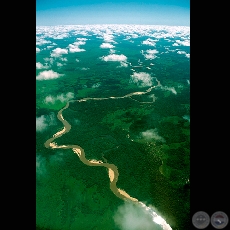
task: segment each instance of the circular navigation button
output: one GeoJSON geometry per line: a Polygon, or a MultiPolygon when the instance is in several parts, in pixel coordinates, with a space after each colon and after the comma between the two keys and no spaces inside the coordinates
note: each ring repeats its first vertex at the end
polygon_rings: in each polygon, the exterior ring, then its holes
{"type": "Polygon", "coordinates": [[[211,217],[211,223],[214,228],[218,229],[222,229],[226,227],[228,223],[228,216],[226,215],[227,214],[221,211],[218,211],[214,213],[211,217]]]}
{"type": "Polygon", "coordinates": [[[206,228],[209,224],[210,223],[210,219],[209,215],[206,212],[200,211],[198,212],[197,212],[193,215],[192,220],[193,225],[198,229],[202,229],[206,228]]]}

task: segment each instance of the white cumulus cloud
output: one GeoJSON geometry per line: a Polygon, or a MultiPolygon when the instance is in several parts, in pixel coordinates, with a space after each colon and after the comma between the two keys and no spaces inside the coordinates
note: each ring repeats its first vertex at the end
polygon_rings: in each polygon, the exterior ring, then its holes
{"type": "Polygon", "coordinates": [[[74,42],[73,44],[69,44],[68,46],[69,50],[70,53],[81,52],[85,51],[86,50],[78,47],[81,45],[83,45],[87,42],[83,41],[79,40],[81,41],[74,42]]]}
{"type": "Polygon", "coordinates": [[[47,65],[43,65],[42,63],[38,62],[36,64],[36,68],[39,69],[46,69],[50,67],[47,65]]]}
{"type": "Polygon", "coordinates": [[[116,225],[118,226],[120,230],[162,230],[163,228],[152,220],[152,216],[148,213],[148,211],[143,208],[138,204],[128,203],[123,204],[125,205],[120,206],[114,216],[114,220],[116,225]]]}
{"type": "Polygon", "coordinates": [[[127,57],[125,55],[121,54],[122,55],[115,54],[112,54],[102,57],[103,60],[107,62],[108,61],[116,61],[120,62],[124,61],[124,63],[127,59],[127,57]]]}
{"type": "Polygon", "coordinates": [[[101,86],[101,84],[100,83],[96,83],[92,85],[92,88],[97,88],[101,86]]]}
{"type": "Polygon", "coordinates": [[[51,43],[52,42],[48,41],[41,37],[36,37],[36,45],[40,46],[43,45],[51,43]]]}
{"type": "Polygon", "coordinates": [[[115,46],[109,43],[102,43],[100,46],[100,48],[114,48],[115,46]]]}
{"type": "Polygon", "coordinates": [[[51,57],[59,57],[64,54],[68,54],[68,50],[67,49],[58,48],[54,49],[51,53],[51,57]]]}
{"type": "Polygon", "coordinates": [[[190,54],[189,54],[184,51],[177,51],[178,54],[183,54],[188,58],[190,58],[190,54]]]}
{"type": "Polygon", "coordinates": [[[74,93],[70,92],[69,92],[65,94],[63,94],[63,93],[56,96],[57,97],[50,95],[46,96],[44,100],[44,103],[47,104],[55,104],[56,101],[59,101],[63,103],[68,101],[74,98],[74,93]]]}
{"type": "Polygon", "coordinates": [[[160,142],[165,142],[165,139],[159,135],[157,130],[156,128],[154,129],[150,129],[143,132],[141,132],[141,137],[147,140],[148,141],[154,140],[160,142]]]}
{"type": "Polygon", "coordinates": [[[145,51],[142,50],[141,52],[144,56],[146,59],[150,59],[151,60],[156,58],[157,56],[155,54],[159,53],[156,49],[152,49],[154,50],[150,49],[145,51]]]}
{"type": "Polygon", "coordinates": [[[151,46],[155,46],[156,44],[154,40],[150,38],[148,38],[148,39],[142,42],[142,44],[151,46]]]}
{"type": "Polygon", "coordinates": [[[131,74],[131,77],[130,82],[136,83],[139,87],[143,87],[152,86],[153,82],[152,81],[151,75],[145,72],[138,72],[140,73],[134,72],[132,76],[131,74]]]}
{"type": "Polygon", "coordinates": [[[170,91],[174,94],[175,94],[176,96],[177,92],[174,87],[162,86],[161,85],[161,89],[168,91],[170,91]]]}
{"type": "Polygon", "coordinates": [[[113,37],[114,39],[114,36],[108,32],[108,33],[103,34],[103,38],[105,42],[114,42],[113,37]]]}
{"type": "Polygon", "coordinates": [[[49,126],[52,126],[56,124],[56,121],[55,116],[53,113],[49,115],[41,115],[40,117],[36,117],[36,131],[38,132],[42,132],[46,130],[49,126]]]}
{"type": "Polygon", "coordinates": [[[41,116],[36,118],[36,131],[40,132],[44,131],[47,127],[49,125],[46,124],[46,120],[44,115],[41,116]]]}
{"type": "Polygon", "coordinates": [[[80,48],[77,46],[70,44],[69,47],[69,52],[71,53],[82,52],[86,50],[81,48],[80,48]]]}
{"type": "Polygon", "coordinates": [[[44,71],[39,73],[39,75],[35,78],[38,80],[47,80],[56,79],[63,75],[64,74],[60,74],[56,72],[55,72],[52,70],[46,70],[44,71]]]}
{"type": "Polygon", "coordinates": [[[56,63],[58,67],[62,67],[64,64],[58,62],[56,63]]]}
{"type": "Polygon", "coordinates": [[[67,60],[66,56],[65,58],[61,57],[60,60],[63,61],[67,61],[67,60]]]}
{"type": "Polygon", "coordinates": [[[128,64],[125,62],[120,62],[120,66],[117,67],[128,67],[128,64]]]}
{"type": "Polygon", "coordinates": [[[184,119],[189,121],[190,123],[190,116],[188,115],[184,115],[183,118],[184,119]]]}
{"type": "Polygon", "coordinates": [[[50,63],[50,65],[53,65],[54,62],[54,58],[49,58],[45,57],[47,58],[43,58],[45,62],[50,63]]]}
{"type": "Polygon", "coordinates": [[[77,38],[77,40],[81,41],[85,41],[89,39],[85,38],[77,38]]]}
{"type": "Polygon", "coordinates": [[[173,44],[173,46],[190,46],[190,40],[188,39],[186,40],[181,40],[183,41],[179,40],[176,40],[176,43],[173,44]]]}
{"type": "Polygon", "coordinates": [[[110,49],[109,53],[110,51],[110,54],[114,54],[116,51],[114,49],[110,49]]]}

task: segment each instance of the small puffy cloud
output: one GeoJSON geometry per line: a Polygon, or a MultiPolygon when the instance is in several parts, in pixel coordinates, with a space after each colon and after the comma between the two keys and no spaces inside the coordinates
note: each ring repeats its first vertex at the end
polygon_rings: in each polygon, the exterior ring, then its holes
{"type": "MultiPolygon", "coordinates": [[[[82,28],[75,28],[79,26],[73,26],[74,28],[72,29],[76,30],[72,33],[75,35],[92,36],[88,34],[88,31],[86,31],[88,28],[87,24],[83,29],[82,25],[78,25],[82,28]]],[[[77,38],[77,39],[81,39],[81,38],[77,38]]],[[[82,39],[86,39],[84,38],[82,38],[82,39]]]]}
{"type": "Polygon", "coordinates": [[[45,48],[50,49],[54,47],[54,45],[50,45],[52,46],[48,46],[45,48]]]}
{"type": "Polygon", "coordinates": [[[116,51],[114,49],[110,49],[109,53],[110,51],[110,54],[114,54],[116,51]]]}
{"type": "Polygon", "coordinates": [[[183,54],[188,58],[190,58],[190,54],[188,54],[184,51],[177,51],[178,54],[183,54]]]}
{"type": "Polygon", "coordinates": [[[184,51],[177,51],[178,54],[186,54],[186,52],[184,51]]]}
{"type": "Polygon", "coordinates": [[[104,35],[103,33],[103,38],[105,42],[114,42],[114,39],[113,41],[114,36],[112,34],[106,33],[104,35]]]}
{"type": "Polygon", "coordinates": [[[80,45],[84,45],[86,42],[81,40],[79,41],[77,41],[72,44],[78,46],[80,45]]]}
{"type": "Polygon", "coordinates": [[[57,62],[57,66],[60,67],[62,67],[64,64],[57,62]]]}
{"type": "Polygon", "coordinates": [[[138,72],[140,73],[134,72],[132,76],[131,74],[131,77],[130,82],[136,83],[139,87],[143,87],[152,86],[153,82],[152,81],[151,75],[145,72],[138,72]]]}
{"type": "Polygon", "coordinates": [[[96,83],[92,85],[92,88],[96,88],[100,87],[101,84],[100,83],[96,83]]]}
{"type": "Polygon", "coordinates": [[[51,41],[48,41],[41,37],[36,37],[36,45],[40,46],[51,43],[51,41]]]}
{"type": "Polygon", "coordinates": [[[65,58],[61,57],[60,59],[61,61],[65,61],[66,63],[67,59],[65,56],[65,58]]]}
{"type": "Polygon", "coordinates": [[[49,103],[54,104],[55,102],[55,98],[50,95],[48,97],[47,95],[44,101],[47,105],[49,103]]]}
{"type": "Polygon", "coordinates": [[[85,51],[86,50],[78,47],[78,46],[71,44],[69,46],[69,51],[70,53],[81,52],[85,51]]]}
{"type": "Polygon", "coordinates": [[[54,58],[44,58],[44,61],[47,62],[48,62],[52,65],[54,62],[54,58]]]}
{"type": "MultiPolygon", "coordinates": [[[[61,66],[66,65],[66,63],[57,62],[56,65],[59,67],[63,67],[61,66]]],[[[61,61],[66,62],[67,60],[67,58],[60,58],[59,61],[61,61]]]]}
{"type": "Polygon", "coordinates": [[[65,94],[63,94],[63,93],[56,96],[56,97],[49,95],[45,97],[44,102],[46,104],[55,104],[56,101],[59,101],[63,103],[68,101],[74,98],[74,93],[70,92],[69,92],[65,94]]]}
{"type": "Polygon", "coordinates": [[[158,224],[156,218],[158,217],[155,213],[156,212],[150,213],[149,210],[144,207],[142,207],[138,204],[132,203],[127,203],[127,202],[123,205],[119,206],[119,207],[114,216],[114,220],[115,224],[119,227],[120,230],[154,230],[172,230],[170,226],[169,227],[165,225],[163,229],[163,227],[160,221],[158,224]],[[155,220],[153,220],[153,213],[157,216],[156,217],[154,216],[155,220]],[[167,227],[169,228],[165,228],[165,226],[167,227]]]}
{"type": "Polygon", "coordinates": [[[150,59],[151,60],[156,58],[156,55],[154,54],[160,53],[155,49],[152,50],[150,49],[145,51],[142,50],[141,52],[144,56],[146,59],[150,59]]]}
{"type": "Polygon", "coordinates": [[[140,37],[136,34],[131,34],[129,35],[133,38],[137,38],[140,37]]]}
{"type": "Polygon", "coordinates": [[[74,124],[79,125],[81,124],[79,123],[81,123],[79,119],[74,119],[74,124]]]}
{"type": "Polygon", "coordinates": [[[74,93],[70,92],[66,93],[66,95],[62,94],[58,95],[56,99],[62,101],[60,102],[64,102],[69,101],[69,100],[74,98],[74,93]]]}
{"type": "Polygon", "coordinates": [[[185,87],[181,84],[179,84],[176,86],[180,89],[183,89],[185,87]]]}
{"type": "Polygon", "coordinates": [[[70,53],[81,52],[85,51],[85,49],[78,48],[80,47],[78,46],[83,45],[87,42],[83,41],[79,40],[81,41],[74,42],[73,44],[69,44],[68,46],[69,50],[70,53]]]}
{"type": "Polygon", "coordinates": [[[36,53],[39,53],[41,51],[40,48],[36,47],[36,53]]]}
{"type": "Polygon", "coordinates": [[[154,94],[152,94],[147,97],[152,98],[152,101],[155,102],[157,98],[154,94]]]}
{"type": "Polygon", "coordinates": [[[149,49],[145,51],[149,54],[153,54],[160,53],[155,49],[151,50],[153,49],[149,49]]]}
{"type": "Polygon", "coordinates": [[[59,57],[64,54],[68,54],[68,50],[67,49],[58,48],[54,49],[51,53],[51,57],[59,57]]]}
{"type": "Polygon", "coordinates": [[[77,38],[77,40],[81,41],[85,41],[89,39],[85,38],[77,38]]]}
{"type": "Polygon", "coordinates": [[[109,43],[102,43],[100,46],[100,48],[114,48],[115,46],[109,43]]]}
{"type": "Polygon", "coordinates": [[[46,69],[50,67],[47,65],[43,65],[42,63],[38,62],[36,64],[36,68],[39,69],[46,69]]]}
{"type": "Polygon", "coordinates": [[[62,31],[58,32],[60,34],[53,34],[51,37],[54,39],[61,39],[69,37],[69,34],[62,31]]]}
{"type": "Polygon", "coordinates": [[[114,54],[114,50],[112,49],[110,49],[110,54],[106,56],[101,57],[101,59],[107,62],[107,61],[111,61],[116,62],[114,61],[120,62],[120,66],[117,67],[127,67],[128,65],[126,61],[127,61],[127,57],[125,55],[121,54],[122,55],[114,54]]]}
{"type": "Polygon", "coordinates": [[[148,141],[154,140],[160,142],[165,142],[165,139],[159,135],[157,130],[156,128],[154,129],[150,129],[143,132],[141,132],[141,137],[148,141]]]}
{"type": "Polygon", "coordinates": [[[125,62],[120,62],[120,66],[117,67],[128,67],[128,64],[125,62]]]}
{"type": "Polygon", "coordinates": [[[85,71],[91,69],[87,67],[82,67],[81,70],[85,71]]]}
{"type": "Polygon", "coordinates": [[[52,70],[48,70],[46,71],[40,72],[38,76],[35,78],[38,80],[47,80],[56,79],[63,75],[64,74],[60,74],[56,72],[55,72],[52,70]]]}
{"type": "Polygon", "coordinates": [[[174,87],[162,86],[161,85],[161,89],[168,91],[170,91],[174,94],[175,94],[176,96],[177,92],[174,87]]]}
{"type": "Polygon", "coordinates": [[[176,43],[173,44],[173,46],[190,46],[190,40],[188,39],[186,40],[181,40],[183,41],[179,40],[176,40],[176,43]]]}
{"type": "Polygon", "coordinates": [[[36,131],[38,132],[42,132],[46,130],[49,126],[52,126],[56,124],[56,121],[55,116],[53,113],[49,115],[44,116],[46,115],[41,115],[40,117],[36,117],[36,131]]]}
{"type": "Polygon", "coordinates": [[[127,57],[126,56],[122,54],[120,55],[115,54],[112,54],[102,57],[103,60],[107,62],[108,61],[114,61],[123,62],[121,61],[126,62],[127,61],[127,57]]]}
{"type": "Polygon", "coordinates": [[[184,119],[190,122],[190,116],[188,115],[184,115],[183,118],[184,119]]]}
{"type": "Polygon", "coordinates": [[[131,36],[126,36],[124,40],[128,40],[132,38],[131,36]]]}
{"type": "Polygon", "coordinates": [[[37,117],[36,120],[36,131],[39,132],[43,132],[47,127],[46,120],[44,115],[40,116],[42,117],[37,117]]]}
{"type": "Polygon", "coordinates": [[[142,42],[142,44],[151,46],[155,46],[156,44],[154,40],[150,38],[148,38],[148,39],[142,42]]]}

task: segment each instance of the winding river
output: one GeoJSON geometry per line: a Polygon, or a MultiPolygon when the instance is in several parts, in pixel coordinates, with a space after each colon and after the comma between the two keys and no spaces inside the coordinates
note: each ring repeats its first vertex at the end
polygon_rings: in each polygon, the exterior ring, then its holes
{"type": "MultiPolygon", "coordinates": [[[[117,184],[119,173],[117,167],[113,164],[101,161],[94,160],[90,160],[86,159],[84,149],[78,145],[58,145],[53,141],[71,130],[71,126],[63,117],[62,112],[69,107],[70,102],[84,102],[88,100],[100,100],[117,99],[126,98],[128,97],[133,100],[132,95],[140,95],[145,94],[149,92],[154,88],[161,86],[160,81],[157,80],[158,85],[150,87],[150,88],[143,92],[134,92],[121,97],[96,98],[85,98],[78,100],[74,100],[67,102],[66,106],[61,109],[58,113],[57,118],[62,122],[64,126],[62,130],[54,134],[51,138],[47,140],[44,144],[46,148],[59,149],[72,149],[74,153],[76,153],[81,161],[86,165],[90,166],[105,167],[107,168],[110,181],[110,188],[113,193],[118,197],[126,201],[131,201],[139,204],[147,210],[151,209],[137,199],[131,196],[123,190],[117,187],[116,182],[117,184]]],[[[158,215],[152,210],[150,214],[153,218],[153,221],[162,226],[166,230],[171,230],[171,228],[162,217],[158,215]]],[[[148,103],[154,103],[152,102],[145,102],[148,103]]],[[[139,103],[145,103],[144,101],[139,103]]]]}

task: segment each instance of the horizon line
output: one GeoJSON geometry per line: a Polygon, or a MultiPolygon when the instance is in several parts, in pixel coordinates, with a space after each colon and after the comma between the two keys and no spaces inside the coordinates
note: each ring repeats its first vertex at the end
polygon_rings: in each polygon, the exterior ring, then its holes
{"type": "Polygon", "coordinates": [[[94,24],[65,24],[49,25],[35,25],[38,26],[80,26],[84,25],[84,26],[88,25],[92,26],[93,25],[132,25],[147,26],[163,26],[178,27],[178,26],[181,27],[190,27],[190,25],[175,25],[159,24],[144,24],[128,23],[96,23],[94,24]]]}

